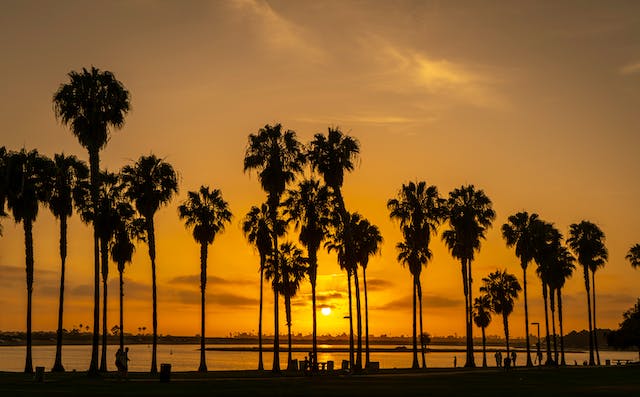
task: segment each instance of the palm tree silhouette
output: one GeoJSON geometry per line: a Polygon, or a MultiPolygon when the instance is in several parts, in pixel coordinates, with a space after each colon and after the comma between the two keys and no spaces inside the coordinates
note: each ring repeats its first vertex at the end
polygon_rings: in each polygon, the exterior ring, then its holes
{"type": "Polygon", "coordinates": [[[514,275],[507,273],[506,269],[503,271],[497,270],[486,277],[482,279],[484,285],[480,287],[480,291],[486,293],[489,297],[490,304],[493,312],[502,315],[506,342],[506,347],[507,357],[510,357],[508,317],[513,310],[514,305],[514,301],[518,296],[518,292],[522,289],[517,279],[514,275]]]}
{"type": "Polygon", "coordinates": [[[561,244],[562,235],[551,223],[539,220],[534,226],[535,243],[536,249],[534,254],[534,258],[537,264],[536,272],[540,278],[542,287],[542,292],[545,315],[546,349],[547,355],[546,365],[551,365],[556,364],[551,355],[551,338],[549,328],[549,318],[548,314],[549,308],[548,300],[549,292],[549,285],[552,270],[558,250],[561,244]]]}
{"type": "Polygon", "coordinates": [[[279,262],[279,266],[276,266],[272,256],[267,260],[266,271],[266,280],[272,280],[272,288],[277,289],[284,298],[285,302],[285,308],[286,320],[288,331],[288,370],[292,370],[292,338],[291,327],[292,323],[291,302],[291,298],[295,296],[308,271],[307,262],[307,258],[303,257],[303,252],[292,243],[286,242],[280,245],[279,262]],[[278,277],[275,272],[280,272],[278,277]]]}
{"type": "MultiPolygon", "coordinates": [[[[91,193],[91,202],[97,205],[98,199],[99,175],[100,170],[99,161],[99,152],[108,142],[111,129],[120,129],[124,123],[124,119],[130,108],[130,95],[121,82],[117,80],[111,72],[105,71],[92,67],[90,71],[83,67],[82,72],[71,71],[68,75],[70,82],[61,85],[54,95],[53,100],[55,115],[62,123],[70,127],[82,146],[88,150],[89,154],[91,193]]],[[[92,347],[89,375],[95,375],[98,371],[99,314],[99,276],[100,272],[99,239],[97,230],[94,223],[94,317],[92,347]]],[[[98,211],[94,206],[94,213],[98,211]]]]}
{"type": "Polygon", "coordinates": [[[319,181],[314,179],[300,181],[296,189],[288,190],[286,199],[283,204],[285,208],[285,213],[299,231],[299,241],[307,249],[309,281],[311,285],[312,305],[312,351],[311,364],[314,371],[318,369],[317,354],[316,284],[318,263],[317,258],[317,253],[328,232],[331,221],[331,211],[332,207],[331,196],[326,186],[321,186],[319,181]]]}
{"type": "Polygon", "coordinates": [[[625,257],[630,263],[633,268],[640,268],[640,244],[636,244],[630,248],[626,256],[625,257]]]}
{"type": "Polygon", "coordinates": [[[124,327],[123,314],[124,284],[123,275],[126,263],[131,263],[135,247],[134,240],[144,240],[144,225],[141,219],[136,217],[136,213],[133,207],[126,197],[120,196],[115,208],[116,214],[114,228],[113,239],[110,246],[111,259],[116,263],[119,275],[119,328],[118,326],[120,349],[124,350],[124,327]]]}
{"type": "Polygon", "coordinates": [[[396,198],[388,200],[387,207],[390,211],[390,218],[399,221],[403,235],[404,241],[397,244],[398,258],[401,264],[408,266],[413,278],[413,347],[414,351],[412,367],[418,369],[416,326],[416,296],[420,305],[420,326],[422,366],[426,367],[423,336],[422,311],[422,296],[420,278],[422,267],[426,265],[432,254],[429,248],[431,234],[436,232],[438,226],[442,221],[444,213],[444,200],[440,198],[436,186],[427,186],[424,180],[416,183],[412,182],[402,186],[398,193],[396,198]]]}
{"type": "Polygon", "coordinates": [[[225,227],[231,220],[232,214],[229,209],[228,203],[223,200],[221,191],[217,189],[210,190],[208,186],[201,186],[198,192],[188,191],[186,201],[178,207],[179,217],[185,221],[185,227],[193,229],[192,234],[194,238],[200,245],[200,265],[201,273],[200,278],[201,300],[201,343],[199,372],[207,372],[207,368],[205,354],[205,297],[207,277],[207,267],[208,245],[212,244],[217,234],[223,232],[225,227]]]}
{"type": "Polygon", "coordinates": [[[365,368],[369,368],[370,362],[369,331],[368,310],[368,301],[367,288],[366,271],[370,256],[380,253],[383,239],[377,226],[372,224],[366,219],[362,218],[354,231],[354,238],[357,242],[357,246],[356,255],[359,263],[362,268],[363,281],[364,287],[365,309],[365,368]]]}
{"type": "MultiPolygon", "coordinates": [[[[283,131],[280,123],[275,125],[267,125],[259,130],[257,134],[250,134],[244,158],[244,171],[256,170],[262,187],[267,194],[267,203],[272,226],[278,224],[280,201],[288,183],[293,181],[297,172],[302,172],[302,166],[306,160],[302,146],[297,140],[295,132],[291,130],[283,131]]],[[[279,315],[278,290],[274,288],[274,344],[273,351],[274,355],[272,371],[276,373],[280,373],[279,352],[279,315]]],[[[272,228],[272,258],[275,268],[275,277],[279,278],[278,242],[278,236],[276,230],[272,228]]],[[[278,283],[277,279],[273,282],[278,283]]]]}
{"type": "MultiPolygon", "coordinates": [[[[5,209],[6,198],[8,187],[8,179],[7,164],[8,158],[6,149],[4,146],[0,146],[0,218],[7,216],[5,209]]],[[[2,226],[0,223],[0,236],[2,236],[2,226]]]]}
{"type": "Polygon", "coordinates": [[[155,236],[154,215],[160,207],[167,204],[178,191],[178,182],[176,173],[172,165],[153,155],[140,157],[134,165],[126,165],[121,172],[123,181],[126,185],[126,196],[135,203],[136,210],[144,220],[145,231],[152,271],[152,301],[153,311],[152,326],[153,330],[152,347],[151,374],[157,373],[157,298],[156,275],[156,259],[155,236]]]}
{"type": "Polygon", "coordinates": [[[47,203],[52,186],[54,165],[51,160],[39,154],[36,150],[27,151],[23,149],[18,152],[8,152],[7,157],[7,174],[8,178],[7,205],[16,223],[22,223],[25,237],[25,253],[27,296],[27,317],[25,373],[33,373],[32,356],[32,298],[34,275],[33,232],[33,224],[37,218],[39,203],[47,203]]]}
{"type": "Polygon", "coordinates": [[[58,323],[56,338],[56,352],[52,372],[64,372],[64,367],[62,363],[63,312],[64,304],[65,274],[65,268],[67,252],[67,226],[68,218],[72,216],[75,202],[73,197],[78,197],[77,194],[79,186],[88,179],[89,171],[85,163],[79,160],[74,155],[68,156],[61,154],[55,154],[54,159],[53,182],[48,203],[47,203],[54,216],[60,220],[60,234],[59,247],[61,262],[61,270],[59,296],[58,323]]]}
{"type": "MultiPolygon", "coordinates": [[[[255,246],[258,251],[260,258],[260,277],[259,320],[258,335],[259,349],[258,370],[262,371],[264,369],[263,362],[262,329],[263,295],[263,287],[264,273],[267,257],[272,253],[271,230],[269,212],[267,204],[262,204],[260,207],[252,206],[242,222],[242,231],[249,242],[255,246]]],[[[282,237],[285,233],[285,220],[278,219],[277,234],[282,237]]]]}
{"type": "Polygon", "coordinates": [[[527,294],[527,269],[528,265],[533,259],[535,248],[535,238],[536,222],[539,221],[537,213],[529,214],[525,211],[510,216],[507,223],[503,224],[502,229],[502,235],[505,240],[508,247],[515,247],[516,255],[520,260],[520,264],[523,271],[523,278],[525,318],[526,352],[527,352],[526,365],[530,368],[533,364],[531,358],[529,335],[529,324],[527,294]]]}
{"type": "Polygon", "coordinates": [[[590,292],[589,271],[603,265],[608,258],[608,253],[604,243],[604,234],[596,224],[584,220],[579,223],[570,224],[570,236],[567,240],[567,244],[577,257],[578,261],[583,267],[587,297],[589,332],[589,344],[590,348],[589,357],[589,365],[595,365],[594,357],[595,337],[592,322],[592,314],[590,292]]]}
{"type": "Polygon", "coordinates": [[[562,306],[562,289],[566,280],[571,277],[575,268],[574,264],[575,260],[574,256],[571,254],[567,248],[562,246],[558,254],[557,268],[556,266],[552,274],[552,281],[557,292],[558,304],[558,315],[560,331],[560,341],[561,361],[561,365],[566,365],[564,348],[562,306]]]}
{"type": "Polygon", "coordinates": [[[491,303],[490,296],[485,294],[475,298],[473,308],[473,320],[477,327],[481,328],[482,332],[483,354],[483,360],[482,367],[487,367],[486,350],[486,341],[485,330],[491,322],[491,303]]]}
{"type": "MultiPolygon", "coordinates": [[[[356,261],[353,244],[353,240],[350,223],[350,216],[347,211],[342,193],[342,187],[344,180],[344,174],[353,170],[360,151],[360,146],[358,140],[345,134],[338,128],[329,128],[326,136],[320,133],[316,133],[311,143],[307,154],[313,170],[315,170],[323,177],[325,184],[329,187],[336,198],[337,209],[344,229],[344,264],[348,269],[355,268],[356,261]]],[[[353,337],[353,320],[350,313],[350,367],[354,368],[353,352],[354,348],[353,337]]],[[[354,366],[356,370],[361,369],[361,355],[362,351],[360,342],[357,361],[354,366]]]]}
{"type": "Polygon", "coordinates": [[[466,346],[467,344],[465,367],[475,367],[473,351],[472,302],[472,273],[471,265],[474,258],[474,253],[480,249],[481,240],[485,238],[486,231],[491,225],[496,215],[492,207],[491,201],[485,194],[483,190],[476,190],[473,184],[457,188],[450,192],[447,202],[447,217],[450,228],[442,233],[442,237],[453,257],[461,260],[461,267],[465,300],[466,346]]]}

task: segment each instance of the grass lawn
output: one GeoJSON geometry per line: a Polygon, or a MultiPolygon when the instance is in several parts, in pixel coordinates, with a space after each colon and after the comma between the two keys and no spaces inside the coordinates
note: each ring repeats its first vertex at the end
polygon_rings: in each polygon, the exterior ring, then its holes
{"type": "Polygon", "coordinates": [[[490,397],[503,396],[517,397],[522,396],[640,396],[640,366],[581,367],[517,369],[507,372],[495,369],[431,369],[419,371],[405,370],[382,370],[375,374],[357,375],[338,375],[294,376],[287,374],[272,376],[269,372],[245,371],[214,372],[203,374],[192,372],[171,373],[171,382],[160,382],[158,377],[143,373],[130,373],[127,381],[121,381],[111,373],[98,378],[90,378],[83,372],[58,374],[46,373],[43,382],[36,382],[32,376],[18,373],[0,372],[0,396],[250,396],[322,396],[326,397],[347,396],[486,396],[490,397]]]}

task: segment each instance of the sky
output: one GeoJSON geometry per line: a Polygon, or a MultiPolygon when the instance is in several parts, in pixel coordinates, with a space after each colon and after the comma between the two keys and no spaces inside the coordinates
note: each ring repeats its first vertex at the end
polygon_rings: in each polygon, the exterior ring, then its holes
{"type": "MultiPolygon", "coordinates": [[[[266,200],[256,174],[242,172],[248,136],[267,124],[280,123],[305,143],[334,126],[360,141],[361,155],[353,172],[345,176],[344,195],[347,209],[359,212],[380,228],[384,241],[380,255],[372,258],[367,269],[371,334],[411,335],[411,277],[395,258],[400,226],[390,220],[386,204],[406,182],[421,180],[437,186],[442,196],[463,185],[473,184],[491,199],[497,216],[473,264],[474,296],[484,276],[497,269],[506,269],[522,280],[522,271],[513,249],[506,246],[499,229],[517,211],[536,212],[566,235],[570,224],[588,219],[603,228],[610,261],[596,274],[598,327],[614,329],[637,299],[640,274],[624,259],[629,248],[640,241],[639,183],[640,165],[640,3],[632,1],[288,1],[233,0],[225,1],[0,1],[0,144],[10,149],[36,149],[48,156],[63,152],[88,161],[88,153],[55,117],[51,98],[70,72],[93,66],[113,72],[130,92],[132,108],[121,130],[114,131],[101,155],[101,167],[113,172],[151,152],[171,163],[179,173],[180,193],[156,214],[159,334],[192,335],[199,333],[199,248],[177,216],[177,206],[202,184],[220,189],[235,216],[209,249],[207,297],[207,336],[223,336],[239,332],[258,332],[259,258],[241,233],[240,222],[251,206],[266,200]]],[[[464,308],[460,267],[441,242],[442,227],[430,245],[434,256],[422,274],[425,331],[437,336],[464,335],[464,308]]],[[[34,330],[52,330],[56,327],[59,277],[58,224],[47,208],[41,208],[34,229],[35,251],[34,330]]],[[[27,322],[23,227],[5,217],[0,246],[0,330],[24,330],[27,322]]],[[[75,215],[70,222],[64,326],[69,329],[92,321],[93,271],[91,229],[75,215]]],[[[151,329],[151,272],[146,245],[138,244],[133,263],[125,270],[125,330],[151,329]]],[[[333,308],[331,315],[318,317],[318,334],[348,332],[345,274],[337,266],[335,254],[320,253],[318,284],[319,305],[333,308]]],[[[564,330],[587,329],[585,286],[580,269],[568,280],[564,292],[564,330]]],[[[310,287],[306,282],[293,303],[293,333],[311,333],[310,287]]],[[[528,271],[529,321],[545,322],[540,283],[532,264],[528,271]]],[[[109,283],[109,328],[117,323],[117,270],[112,266],[109,283]]],[[[522,297],[510,318],[510,336],[525,335],[522,297]]],[[[265,288],[264,332],[273,333],[273,295],[265,288]]],[[[494,320],[486,332],[503,335],[501,320],[494,320]]],[[[298,241],[293,229],[284,240],[298,241]]]]}

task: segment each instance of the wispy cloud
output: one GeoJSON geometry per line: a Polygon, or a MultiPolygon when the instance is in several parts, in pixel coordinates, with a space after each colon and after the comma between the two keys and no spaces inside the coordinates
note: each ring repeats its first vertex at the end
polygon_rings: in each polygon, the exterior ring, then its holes
{"type": "MultiPolygon", "coordinates": [[[[457,299],[453,299],[448,297],[436,295],[423,295],[423,309],[448,309],[461,306],[463,302],[457,299]]],[[[389,301],[375,307],[375,310],[393,310],[412,309],[412,298],[409,294],[404,297],[389,301]]]]}
{"type": "Polygon", "coordinates": [[[636,61],[638,62],[631,63],[623,66],[619,69],[619,73],[623,75],[630,75],[638,73],[640,73],[640,61],[636,61]]]}

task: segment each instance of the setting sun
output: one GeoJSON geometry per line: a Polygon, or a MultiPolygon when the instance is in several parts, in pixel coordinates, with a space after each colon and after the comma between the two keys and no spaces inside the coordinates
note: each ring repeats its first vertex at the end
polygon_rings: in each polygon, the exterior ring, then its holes
{"type": "Polygon", "coordinates": [[[331,314],[331,308],[327,307],[323,307],[322,309],[321,307],[321,311],[322,315],[327,316],[331,314]]]}

